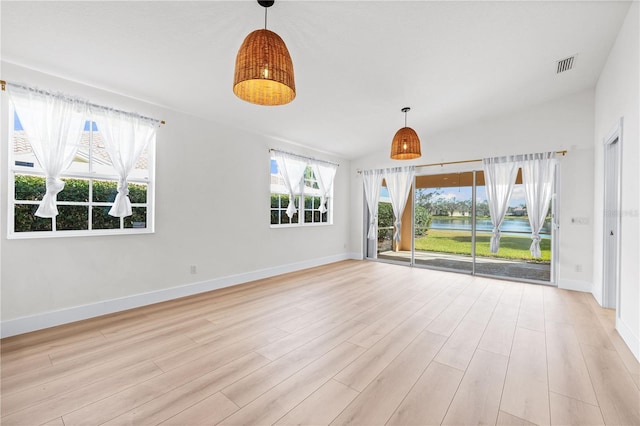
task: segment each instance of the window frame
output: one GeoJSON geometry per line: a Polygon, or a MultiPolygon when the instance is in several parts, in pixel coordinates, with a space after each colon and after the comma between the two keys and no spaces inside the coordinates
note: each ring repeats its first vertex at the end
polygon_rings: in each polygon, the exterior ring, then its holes
{"type": "MultiPolygon", "coordinates": [[[[147,196],[146,203],[131,203],[132,208],[141,207],[146,208],[146,228],[124,228],[125,218],[119,218],[120,227],[112,229],[93,229],[93,208],[111,206],[114,202],[99,202],[93,201],[93,181],[109,181],[118,182],[119,177],[113,168],[114,174],[93,172],[90,161],[87,172],[73,171],[69,169],[61,172],[60,179],[79,179],[89,181],[88,202],[68,201],[57,201],[57,206],[86,206],[88,210],[88,229],[78,230],[56,230],[56,218],[51,218],[52,224],[52,230],[19,232],[15,230],[15,211],[16,205],[39,205],[41,201],[23,200],[16,200],[15,179],[16,175],[20,175],[44,177],[45,173],[36,162],[33,167],[24,166],[15,164],[14,149],[15,113],[13,106],[9,103],[7,110],[9,113],[7,131],[8,143],[7,192],[7,239],[27,239],[118,235],[127,235],[150,234],[155,233],[155,173],[156,151],[156,137],[146,146],[147,154],[147,177],[142,178],[133,176],[127,179],[129,184],[145,184],[147,188],[147,196]]],[[[86,119],[89,123],[89,130],[93,136],[94,121],[90,116],[86,119]]],[[[92,152],[93,138],[88,152],[92,152]]]]}
{"type": "MultiPolygon", "coordinates": [[[[320,189],[314,189],[311,193],[306,190],[310,187],[306,183],[310,183],[312,189],[313,185],[318,183],[312,166],[308,164],[305,169],[305,173],[303,177],[304,187],[302,194],[296,196],[298,221],[296,222],[274,224],[270,223],[271,228],[309,227],[320,226],[329,226],[333,225],[333,201],[334,187],[332,186],[331,191],[326,200],[327,209],[326,214],[327,220],[324,222],[308,222],[304,221],[305,212],[311,211],[313,216],[313,212],[319,211],[317,208],[307,209],[305,202],[310,197],[313,207],[313,198],[321,198],[320,189]],[[308,170],[311,174],[308,178],[307,175],[308,170]]],[[[282,179],[278,171],[278,175],[270,173],[270,190],[269,213],[269,218],[271,218],[271,213],[274,211],[282,212],[286,210],[286,206],[277,208],[271,207],[271,196],[276,195],[282,195],[289,196],[285,189],[278,188],[279,185],[272,182],[271,177],[276,176],[280,179],[282,179]],[[280,190],[274,191],[274,186],[280,190]]],[[[269,162],[275,161],[275,157],[271,154],[269,162]]],[[[320,219],[324,215],[320,212],[320,219]]]]}

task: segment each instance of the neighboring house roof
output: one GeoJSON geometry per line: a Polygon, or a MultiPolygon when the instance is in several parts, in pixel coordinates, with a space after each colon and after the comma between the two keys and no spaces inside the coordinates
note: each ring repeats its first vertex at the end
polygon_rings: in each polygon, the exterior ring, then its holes
{"type": "MultiPolygon", "coordinates": [[[[25,132],[16,130],[14,133],[14,156],[22,156],[32,154],[33,151],[25,132]]],[[[93,135],[94,147],[93,154],[93,160],[100,164],[111,164],[111,160],[102,140],[100,133],[96,132],[93,135]]],[[[90,132],[83,132],[79,148],[75,159],[87,163],[89,160],[89,150],[91,138],[90,132]]],[[[146,147],[135,165],[135,169],[147,169],[148,165],[148,151],[146,147]]]]}
{"type": "Polygon", "coordinates": [[[284,187],[285,185],[284,180],[281,176],[280,174],[271,174],[271,185],[280,185],[284,187]]]}
{"type": "Polygon", "coordinates": [[[24,154],[31,153],[32,151],[31,147],[27,140],[26,135],[24,131],[14,131],[14,148],[13,150],[14,154],[24,154]]]}

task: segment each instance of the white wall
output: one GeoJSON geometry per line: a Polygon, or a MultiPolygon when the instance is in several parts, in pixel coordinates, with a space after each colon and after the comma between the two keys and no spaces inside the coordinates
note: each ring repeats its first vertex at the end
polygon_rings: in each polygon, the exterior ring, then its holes
{"type": "MultiPolygon", "coordinates": [[[[1,70],[4,79],[62,91],[102,104],[166,120],[157,135],[156,200],[156,234],[142,235],[6,240],[8,132],[2,131],[1,162],[1,289],[2,327],[4,336],[116,310],[338,260],[348,258],[349,196],[349,162],[292,146],[221,124],[207,121],[13,65],[4,63],[1,70]],[[335,180],[334,225],[272,230],[269,225],[269,148],[279,148],[341,163],[335,180]],[[190,265],[197,265],[197,275],[190,275],[190,265]]],[[[7,114],[2,113],[2,128],[7,129],[7,114]]],[[[7,107],[7,95],[2,95],[3,107],[7,107]]]]}
{"type": "Polygon", "coordinates": [[[621,226],[621,239],[620,302],[616,327],[637,358],[640,358],[640,251],[639,247],[640,229],[639,223],[640,197],[639,101],[640,95],[639,77],[640,73],[639,60],[639,23],[640,7],[637,1],[631,6],[596,86],[595,107],[595,168],[594,179],[595,189],[594,208],[595,216],[593,257],[594,261],[594,295],[600,302],[602,298],[603,248],[603,209],[613,209],[604,205],[603,185],[604,175],[604,140],[623,117],[622,151],[621,226]]]}
{"type": "MultiPolygon", "coordinates": [[[[427,164],[441,162],[478,159],[494,156],[563,150],[568,150],[567,155],[561,159],[560,219],[559,248],[560,254],[559,287],[586,291],[590,291],[592,283],[592,271],[591,267],[593,222],[593,190],[592,186],[593,162],[593,124],[594,92],[589,90],[489,120],[482,121],[441,134],[431,135],[416,128],[422,143],[422,157],[402,164],[427,164]],[[586,218],[587,224],[571,223],[571,218],[586,218]],[[576,270],[576,265],[581,265],[581,273],[576,270]]],[[[351,249],[362,254],[363,216],[362,179],[355,171],[401,164],[389,159],[389,152],[385,151],[352,161],[352,207],[351,249]]],[[[456,171],[456,167],[442,168],[438,167],[437,172],[456,171]]],[[[481,163],[474,166],[481,170],[481,163]]],[[[434,168],[428,168],[430,174],[434,168]]]]}

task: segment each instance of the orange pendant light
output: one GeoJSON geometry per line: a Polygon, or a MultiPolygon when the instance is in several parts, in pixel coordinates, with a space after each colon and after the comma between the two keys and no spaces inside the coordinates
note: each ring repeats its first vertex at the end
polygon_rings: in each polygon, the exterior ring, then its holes
{"type": "Polygon", "coordinates": [[[259,4],[265,8],[265,29],[254,30],[244,40],[236,56],[233,92],[241,99],[254,104],[270,106],[287,104],[295,98],[296,94],[293,65],[289,52],[283,40],[276,33],[266,29],[267,15],[267,8],[273,5],[275,1],[258,1],[259,4]]]}
{"type": "Polygon", "coordinates": [[[400,110],[405,113],[405,126],[397,131],[392,141],[390,158],[397,160],[407,160],[421,157],[421,150],[419,137],[415,131],[411,128],[406,126],[407,113],[410,109],[408,106],[400,110]]]}

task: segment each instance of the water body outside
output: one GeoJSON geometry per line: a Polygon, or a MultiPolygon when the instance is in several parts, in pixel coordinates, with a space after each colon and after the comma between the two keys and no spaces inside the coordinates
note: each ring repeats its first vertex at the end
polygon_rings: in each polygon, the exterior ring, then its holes
{"type": "MultiPolygon", "coordinates": [[[[472,219],[469,217],[451,217],[447,218],[437,217],[433,217],[430,226],[433,229],[471,231],[472,227],[472,219]]],[[[531,229],[529,223],[528,218],[524,217],[506,217],[500,227],[501,235],[514,235],[531,234],[531,229]]],[[[478,232],[492,232],[493,228],[492,221],[488,218],[477,218],[476,223],[476,228],[478,232]]],[[[541,238],[551,238],[551,226],[550,219],[547,219],[540,233],[541,238]]]]}

